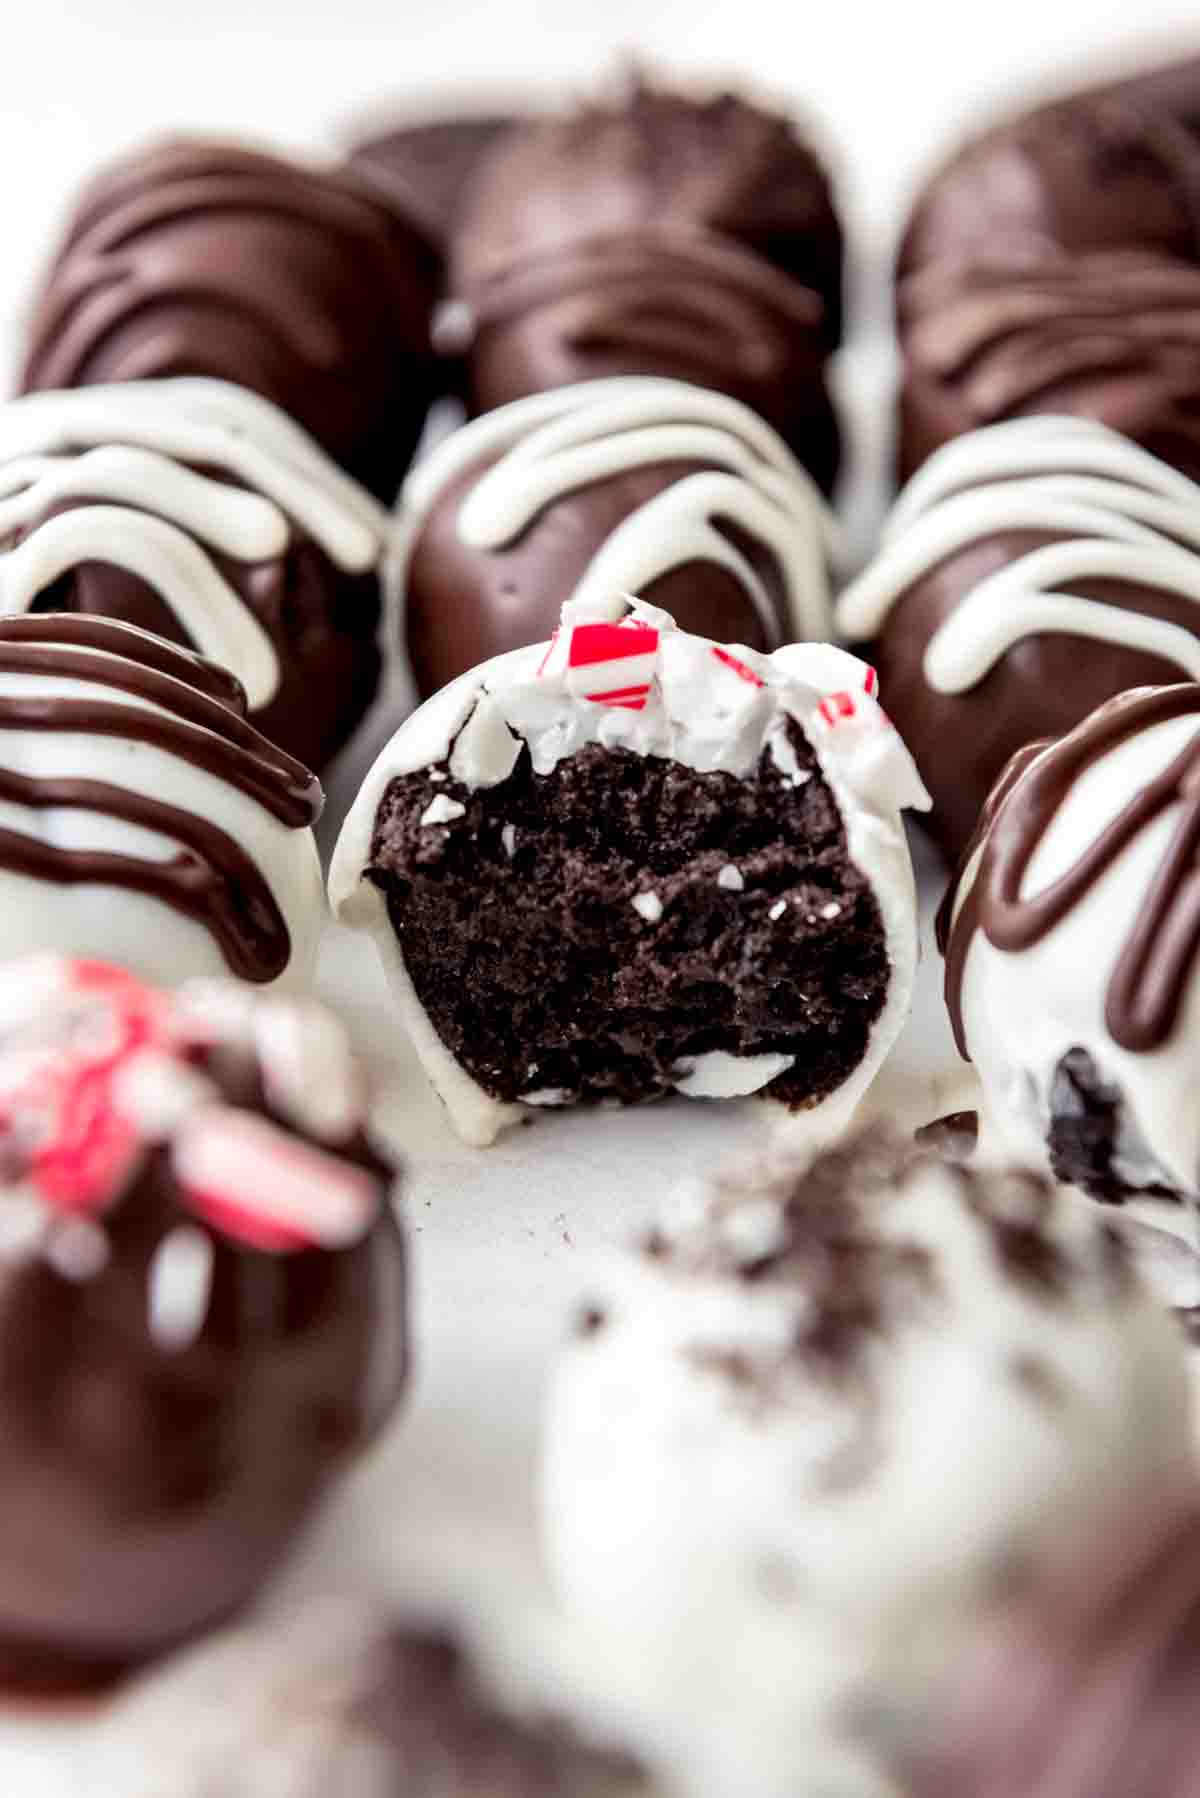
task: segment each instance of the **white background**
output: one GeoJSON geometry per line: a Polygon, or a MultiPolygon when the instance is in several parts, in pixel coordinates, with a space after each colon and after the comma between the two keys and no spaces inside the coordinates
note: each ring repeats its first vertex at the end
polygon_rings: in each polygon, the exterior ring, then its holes
{"type": "MultiPolygon", "coordinates": [[[[999,109],[1130,64],[1200,50],[1198,0],[1157,0],[1138,11],[1125,0],[1011,0],[992,7],[917,0],[837,0],[807,7],[798,0],[521,0],[343,0],[336,8],[258,0],[197,0],[191,11],[163,0],[8,2],[1,39],[5,73],[0,135],[6,250],[0,261],[0,314],[10,351],[24,297],[77,183],[105,156],[158,129],[233,130],[309,150],[330,148],[351,120],[394,103],[429,116],[446,100],[540,93],[560,101],[606,77],[634,54],[662,74],[750,80],[766,95],[796,107],[834,162],[852,235],[860,331],[841,373],[862,430],[882,465],[887,365],[865,324],[886,314],[885,258],[908,192],[940,148],[999,109]]],[[[623,1117],[551,1118],[484,1156],[456,1146],[401,1054],[397,1124],[411,1163],[407,1208],[415,1255],[420,1373],[410,1412],[379,1455],[322,1521],[288,1579],[297,1586],[388,1577],[399,1593],[432,1586],[531,1594],[530,1481],[539,1393],[547,1358],[597,1253],[649,1215],[675,1176],[695,1159],[727,1153],[755,1127],[752,1112],[673,1105],[623,1117]]],[[[0,1722],[0,1792],[18,1798],[77,1791],[71,1756],[87,1745],[87,1729],[67,1720],[14,1715],[0,1722]]],[[[934,982],[928,978],[921,1025],[898,1072],[917,1112],[949,1108],[958,1096],[927,1070],[943,1065],[934,982]]],[[[388,1016],[363,945],[328,943],[326,989],[348,997],[365,1036],[379,1044],[388,1016]]]]}

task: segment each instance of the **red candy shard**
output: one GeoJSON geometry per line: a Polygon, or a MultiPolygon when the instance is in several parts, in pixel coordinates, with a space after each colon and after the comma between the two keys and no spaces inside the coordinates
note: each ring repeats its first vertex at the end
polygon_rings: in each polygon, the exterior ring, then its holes
{"type": "Polygon", "coordinates": [[[230,1238],[267,1252],[287,1252],[307,1248],[340,1248],[359,1240],[373,1224],[380,1203],[377,1184],[368,1173],[313,1146],[290,1137],[268,1120],[220,1104],[199,1111],[175,1140],[172,1153],[173,1170],[190,1210],[230,1238]]]}
{"type": "Polygon", "coordinates": [[[749,666],[724,648],[713,645],[712,655],[723,665],[728,668],[744,681],[756,687],[762,687],[766,684],[749,666]]]}

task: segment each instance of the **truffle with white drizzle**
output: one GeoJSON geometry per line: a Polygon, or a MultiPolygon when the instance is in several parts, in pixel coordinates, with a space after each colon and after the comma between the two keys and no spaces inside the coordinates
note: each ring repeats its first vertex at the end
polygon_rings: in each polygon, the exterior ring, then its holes
{"type": "Polygon", "coordinates": [[[243,684],[254,720],[267,736],[313,767],[323,767],[358,724],[374,693],[380,673],[381,570],[388,532],[385,510],[275,405],[225,381],[183,378],[30,394],[0,409],[0,612],[65,611],[113,617],[181,642],[229,668],[243,684]]]}
{"type": "Polygon", "coordinates": [[[481,1145],[533,1108],[610,1100],[630,1104],[677,1091],[693,1097],[732,1097],[763,1091],[792,1108],[823,1106],[830,1124],[853,1109],[898,1034],[909,1006],[916,953],[913,875],[900,812],[927,802],[910,758],[876,701],[874,670],[826,644],[795,645],[766,655],[689,634],[658,608],[621,600],[568,602],[554,639],[498,658],[462,677],[412,715],[380,755],[348,817],[334,855],[329,892],[342,920],[373,934],[393,983],[398,1013],[459,1134],[481,1145]]]}
{"type": "Polygon", "coordinates": [[[1175,1499],[1194,1490],[1184,1358],[1172,1327],[1138,1285],[1124,1243],[1097,1209],[1025,1171],[969,1169],[871,1132],[805,1165],[773,1157],[689,1182],[667,1224],[597,1278],[551,1391],[544,1441],[542,1520],[552,1573],[571,1612],[599,1633],[707,1794],[788,1798],[799,1792],[893,1795],[887,1764],[921,1717],[938,1680],[993,1608],[1062,1563],[1111,1505],[1175,1499]]]}
{"type": "Polygon", "coordinates": [[[403,1244],[387,1197],[395,1168],[371,1136],[368,1091],[339,1024],[314,1003],[222,982],[198,982],[171,995],[106,964],[44,956],[5,964],[0,982],[0,1683],[30,1686],[92,1683],[201,1631],[243,1604],[263,1582],[335,1475],[388,1416],[402,1387],[407,1361],[403,1244]]]}
{"type": "Polygon", "coordinates": [[[1200,486],[1106,427],[1085,419],[1030,417],[999,424],[957,439],[930,458],[897,500],[876,559],[843,593],[837,605],[838,628],[850,641],[869,645],[894,716],[934,797],[932,827],[950,857],[961,853],[992,785],[1011,755],[1035,739],[1061,735],[1112,695],[1132,687],[1200,676],[1200,486]]]}
{"type": "Polygon", "coordinates": [[[828,569],[834,546],[832,516],[811,478],[771,427],[734,399],[677,381],[632,377],[587,382],[520,400],[481,417],[450,437],[412,473],[402,493],[396,579],[404,608],[406,641],[419,693],[425,698],[475,664],[550,634],[564,600],[592,601],[630,592],[673,613],[687,630],[769,651],[794,640],[825,640],[829,635],[828,569]]]}
{"type": "Polygon", "coordinates": [[[313,826],[320,812],[322,792],[313,774],[272,745],[247,722],[244,691],[227,671],[132,625],[84,615],[0,616],[0,958],[46,949],[114,960],[151,979],[172,983],[199,974],[233,973],[256,983],[305,981],[311,967],[325,911],[313,826]]]}
{"type": "Polygon", "coordinates": [[[1196,793],[1200,762],[1200,685],[1191,683],[1127,693],[1105,704],[1058,742],[1035,744],[1015,758],[998,784],[939,918],[948,1003],[961,1052],[975,1062],[994,1129],[1012,1151],[1105,1200],[1148,1192],[1200,1198],[1200,1128],[1193,1099],[1200,1062],[1200,913],[1194,868],[1200,824],[1196,793]]]}

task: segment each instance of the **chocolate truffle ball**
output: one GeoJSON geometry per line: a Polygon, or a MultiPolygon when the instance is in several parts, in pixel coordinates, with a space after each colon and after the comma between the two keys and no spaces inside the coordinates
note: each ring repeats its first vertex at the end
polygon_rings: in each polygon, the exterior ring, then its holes
{"type": "Polygon", "coordinates": [[[200,378],[149,381],[25,396],[0,410],[0,588],[5,612],[48,611],[109,616],[168,637],[222,662],[243,684],[254,723],[280,747],[312,767],[323,768],[353,732],[374,696],[380,673],[381,567],[388,537],[387,513],[269,401],[224,382],[200,378]]]}
{"type": "Polygon", "coordinates": [[[250,982],[304,981],[310,971],[324,917],[320,867],[311,827],[320,813],[322,790],[309,771],[277,750],[246,722],[244,692],[228,672],[133,626],[78,614],[0,617],[0,960],[42,949],[116,960],[147,978],[171,984],[199,974],[233,973],[250,982]]]}
{"type": "Polygon", "coordinates": [[[838,628],[876,663],[889,707],[935,800],[931,827],[951,860],[964,851],[989,791],[1011,755],[1033,740],[1066,733],[1101,702],[1130,687],[1200,676],[1200,486],[1101,425],[1071,418],[1027,418],[989,427],[944,446],[911,481],[894,508],[878,555],[837,604],[838,628]]]}
{"type": "Polygon", "coordinates": [[[1118,90],[1065,101],[999,126],[958,153],[931,181],[914,210],[900,253],[897,302],[902,355],[901,475],[908,476],[939,444],[972,429],[1026,414],[1073,414],[1103,421],[1189,475],[1200,479],[1200,375],[1195,350],[1200,321],[1200,251],[1195,200],[1200,173],[1200,140],[1166,111],[1149,111],[1118,90]]]}
{"type": "Polygon", "coordinates": [[[126,1798],[333,1798],[650,1798],[650,1784],[626,1758],[586,1744],[564,1718],[524,1716],[495,1692],[475,1653],[447,1630],[406,1623],[349,1601],[326,1600],[222,1637],[194,1651],[134,1692],[92,1742],[91,1767],[126,1798]]]}
{"type": "Polygon", "coordinates": [[[568,117],[529,122],[510,131],[483,161],[463,200],[451,268],[451,293],[469,341],[470,401],[477,412],[593,377],[642,373],[693,381],[741,399],[777,428],[823,488],[831,486],[838,462],[838,432],[825,381],[825,363],[840,339],[842,240],[825,171],[788,122],[730,94],[705,102],[639,85],[626,103],[592,106],[568,117]]]}
{"type": "Polygon", "coordinates": [[[1200,685],[1135,690],[1108,702],[1058,742],[1033,745],[1014,759],[998,784],[938,921],[946,963],[946,995],[960,1050],[975,1063],[995,1130],[1013,1152],[1101,1199],[1116,1200],[1147,1192],[1200,1198],[1200,1126],[1193,1100],[1200,1061],[1200,915],[1193,869],[1198,827],[1196,788],[1200,757],[1200,685]]]}
{"type": "Polygon", "coordinates": [[[909,1773],[904,1789],[916,1798],[1139,1798],[1187,1798],[1194,1791],[1200,1746],[1196,1699],[1200,1684],[1200,1518],[1194,1510],[1179,1517],[1117,1516],[1099,1537],[1083,1567],[1051,1581],[1035,1600],[984,1638],[959,1671],[953,1697],[943,1711],[929,1751],[909,1773]]]}
{"type": "Polygon", "coordinates": [[[882,1768],[927,1710],[930,1692],[1007,1594],[1033,1589],[1109,1507],[1194,1491],[1184,1359],[1173,1327],[1138,1287],[1124,1244],[1102,1216],[1025,1171],[971,1170],[871,1132],[806,1165],[777,1156],[689,1180],[667,1222],[597,1284],[552,1389],[544,1443],[543,1525],[551,1570],[568,1607],[610,1642],[656,1714],[671,1720],[700,1790],[792,1798],[798,1793],[894,1793],[882,1768]]]}
{"type": "Polygon", "coordinates": [[[481,661],[551,634],[565,599],[604,600],[630,593],[673,611],[687,630],[771,651],[786,642],[829,637],[828,568],[833,548],[832,518],[810,478],[769,426],[735,400],[695,386],[645,376],[586,383],[514,403],[465,426],[425,459],[403,488],[394,576],[402,595],[407,649],[419,695],[425,698],[481,661]]]}
{"type": "Polygon", "coordinates": [[[675,1091],[700,1099],[764,1092],[791,1108],[825,1106],[830,1125],[859,1099],[901,1029],[911,994],[916,951],[914,884],[900,809],[926,802],[910,758],[875,702],[873,670],[827,645],[800,645],[766,656],[692,636],[655,608],[578,601],[565,607],[555,640],[487,662],[417,710],[381,753],[350,813],[335,851],[329,891],[343,921],[373,933],[395,989],[398,1027],[407,1025],[425,1069],[463,1139],[483,1145],[534,1107],[640,1102],[675,1091]]]}
{"type": "Polygon", "coordinates": [[[463,200],[482,160],[493,152],[517,121],[511,115],[489,112],[428,120],[377,132],[354,144],[348,159],[355,172],[406,217],[414,217],[430,240],[444,247],[458,220],[463,200]]]}
{"type": "Polygon", "coordinates": [[[21,382],[22,390],[62,388],[181,375],[215,376],[260,394],[297,420],[338,463],[384,500],[392,500],[439,385],[428,332],[440,278],[438,254],[414,225],[402,220],[349,173],[323,171],[219,142],[179,140],[150,146],[116,163],[85,189],[45,278],[33,317],[21,382]]]}
{"type": "Polygon", "coordinates": [[[368,1140],[367,1094],[339,1024],[310,1001],[255,994],[230,982],[197,983],[170,997],[105,964],[46,956],[5,964],[0,981],[0,1682],[29,1685],[92,1682],[157,1653],[233,1612],[262,1584],[337,1471],[371,1437],[399,1395],[406,1363],[402,1242],[387,1199],[392,1169],[368,1140]]]}

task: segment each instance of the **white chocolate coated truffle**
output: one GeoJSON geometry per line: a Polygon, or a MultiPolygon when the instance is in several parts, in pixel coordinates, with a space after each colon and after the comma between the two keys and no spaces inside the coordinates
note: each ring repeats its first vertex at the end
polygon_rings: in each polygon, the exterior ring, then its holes
{"type": "Polygon", "coordinates": [[[1169,1495],[1193,1485],[1183,1359],[1171,1327],[1138,1287],[1123,1246],[1093,1207],[1025,1173],[972,1172],[868,1134],[804,1169],[780,1159],[699,1183],[681,1196],[676,1222],[618,1261],[585,1312],[553,1386],[545,1431],[542,1509],[546,1551],[559,1591],[658,1710],[670,1750],[717,1795],[884,1794],[889,1749],[915,1721],[939,1673],[987,1609],[1070,1548],[1097,1510],[1149,1487],[1169,1495]]]}

